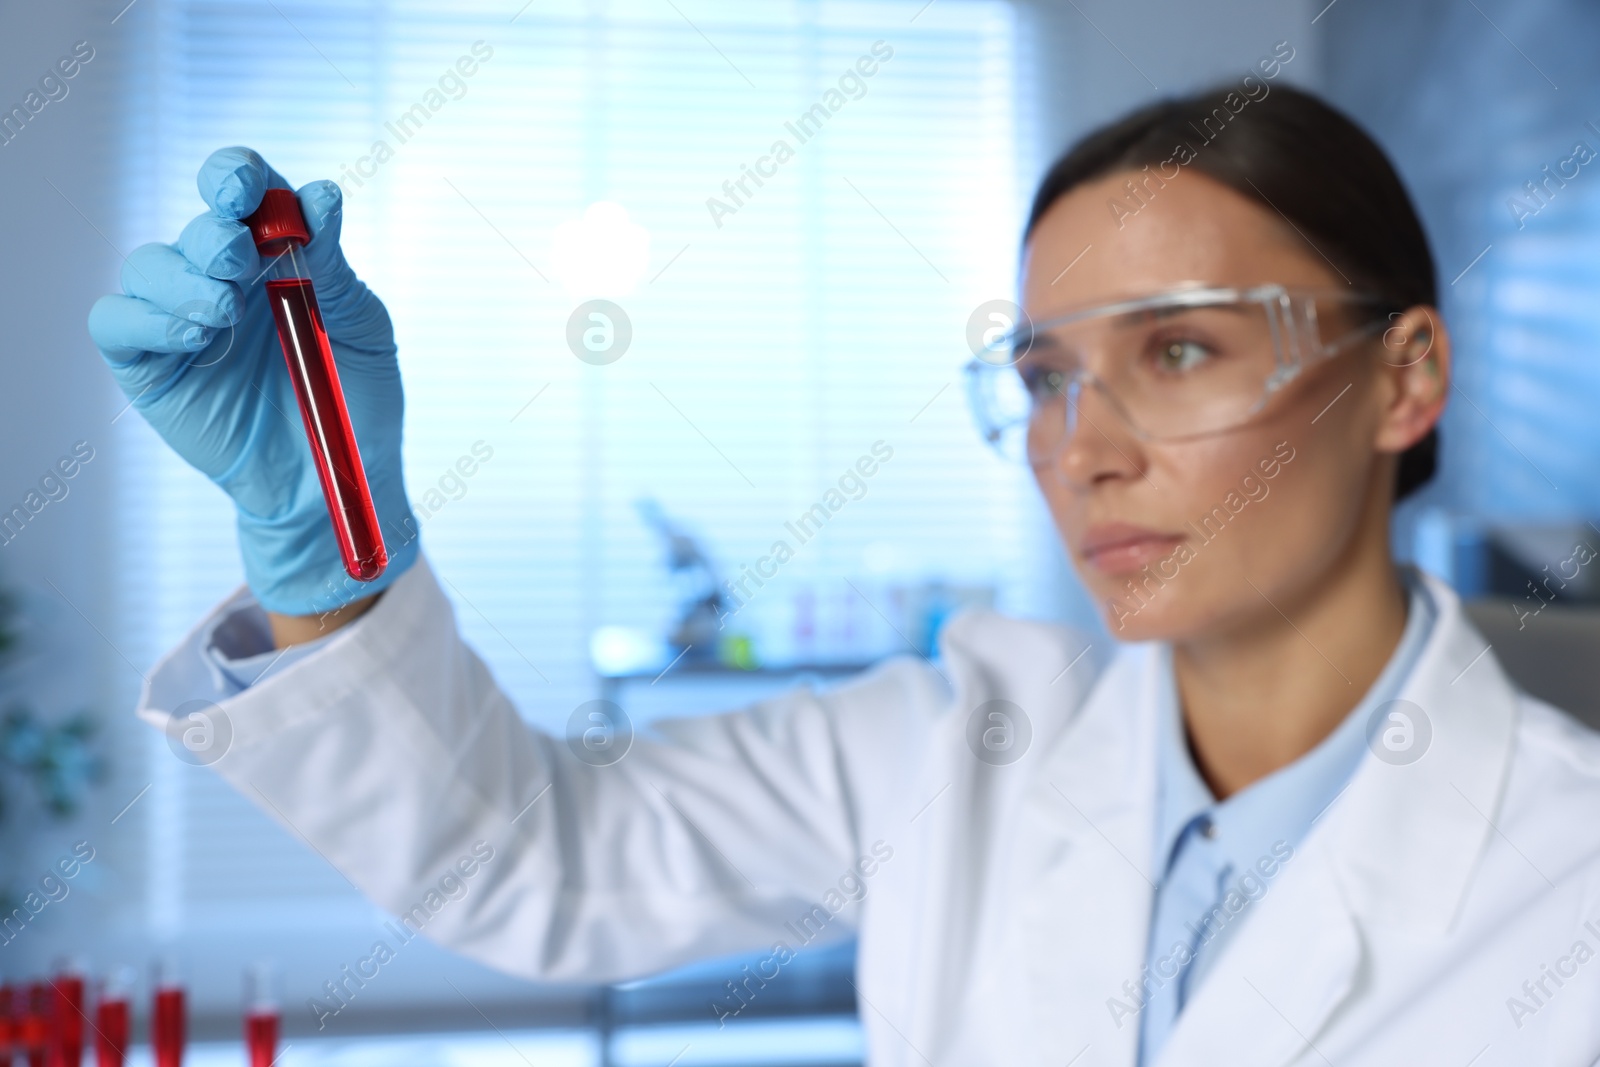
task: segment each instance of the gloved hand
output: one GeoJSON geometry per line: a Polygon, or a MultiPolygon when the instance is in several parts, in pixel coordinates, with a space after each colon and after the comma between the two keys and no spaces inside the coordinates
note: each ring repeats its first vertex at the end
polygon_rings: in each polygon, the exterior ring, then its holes
{"type": "Polygon", "coordinates": [[[381,590],[415,562],[419,549],[418,528],[404,489],[401,465],[402,390],[392,324],[383,303],[354,275],[339,246],[343,196],[334,181],[311,182],[296,193],[312,237],[303,249],[327,330],[389,558],[387,570],[373,582],[357,582],[345,573],[265,291],[264,268],[243,218],[255,212],[266,187],[290,187],[257,153],[236,146],[214,152],[198,171],[199,192],[212,209],[187,224],[175,245],[148,243],[128,256],[121,276],[125,295],[104,295],[89,312],[88,329],[126,396],[171,447],[231,496],[237,507],[238,531],[247,582],[265,610],[303,616],[328,611],[381,590]]]}

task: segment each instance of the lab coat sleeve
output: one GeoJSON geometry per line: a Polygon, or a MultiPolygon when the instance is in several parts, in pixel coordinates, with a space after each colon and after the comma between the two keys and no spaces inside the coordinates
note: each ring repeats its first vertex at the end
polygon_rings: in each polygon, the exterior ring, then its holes
{"type": "MultiPolygon", "coordinates": [[[[950,697],[938,672],[918,659],[895,660],[844,686],[821,693],[803,688],[734,713],[657,723],[609,767],[579,761],[564,741],[529,727],[458,632],[452,609],[425,559],[395,583],[366,615],[337,633],[316,653],[234,695],[199,648],[206,621],[160,664],[146,686],[139,715],[173,737],[193,710],[204,709],[222,742],[205,759],[247,798],[305,841],[405,926],[493,967],[528,978],[595,981],[643,975],[709,954],[770,948],[873,853],[872,826],[899,802],[928,720],[943,715],[950,697]]],[[[827,923],[829,937],[848,932],[849,919],[827,923]]],[[[249,602],[243,592],[217,610],[225,613],[249,602]]]]}

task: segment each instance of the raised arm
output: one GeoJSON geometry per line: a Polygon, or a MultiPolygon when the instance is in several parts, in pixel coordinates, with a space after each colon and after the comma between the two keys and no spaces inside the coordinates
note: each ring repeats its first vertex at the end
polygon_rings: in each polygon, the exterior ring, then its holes
{"type": "MultiPolygon", "coordinates": [[[[640,975],[705,955],[768,947],[817,902],[848,873],[875,862],[873,825],[903,792],[898,777],[912,770],[948,700],[940,676],[916,660],[899,660],[827,694],[800,689],[739,712],[663,723],[639,735],[615,763],[580,759],[565,740],[529,728],[458,633],[450,604],[424,560],[315,654],[207,710],[230,737],[213,769],[328,859],[379,905],[448,947],[525,977],[598,980],[640,975]]],[[[206,685],[201,628],[154,673],[140,712],[155,725],[190,710],[206,685]]]]}
{"type": "Polygon", "coordinates": [[[583,760],[563,741],[529,728],[457,631],[451,607],[422,558],[400,471],[402,396],[393,335],[383,304],[356,278],[338,245],[341,201],[337,185],[315,181],[297,193],[311,236],[304,248],[390,556],[388,571],[372,584],[346,578],[263,290],[264,266],[242,220],[284,179],[253,152],[237,148],[215,152],[200,171],[199,190],[209,206],[172,245],[148,244],[129,257],[123,294],[103,298],[90,313],[90,330],[129,401],[178,453],[233,497],[249,590],[220,611],[284,647],[324,636],[242,690],[223,685],[207,643],[217,627],[204,625],[163,662],[147,687],[140,713],[206,762],[406,924],[451,947],[518,975],[595,980],[647,972],[704,954],[769,945],[845,874],[872,862],[871,813],[882,807],[927,736],[917,722],[944,707],[943,680],[928,666],[908,660],[824,697],[804,689],[739,713],[666,724],[613,761],[583,760]]]}

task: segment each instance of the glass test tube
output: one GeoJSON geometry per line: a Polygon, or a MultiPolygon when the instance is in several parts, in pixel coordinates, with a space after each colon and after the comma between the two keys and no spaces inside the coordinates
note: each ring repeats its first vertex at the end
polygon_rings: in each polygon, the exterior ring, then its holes
{"type": "Polygon", "coordinates": [[[25,1054],[29,1067],[46,1067],[46,1059],[51,1042],[49,991],[45,983],[38,981],[28,983],[24,1002],[20,1011],[17,1029],[17,1049],[25,1054]]]}
{"type": "Polygon", "coordinates": [[[337,369],[302,248],[311,238],[294,192],[286,189],[268,189],[257,212],[245,220],[263,258],[271,261],[266,273],[266,289],[323,492],[346,572],[359,581],[371,581],[380,576],[389,562],[340,383],[337,369]]]}
{"type": "Polygon", "coordinates": [[[17,990],[9,983],[0,984],[0,1063],[10,1067],[13,1061],[13,1055],[17,1048],[17,1017],[19,1013],[19,1003],[17,990]]]}
{"type": "Polygon", "coordinates": [[[152,986],[154,991],[151,1019],[151,1042],[155,1067],[181,1067],[185,1043],[185,992],[175,966],[168,960],[162,960],[154,969],[152,986]]]}
{"type": "Polygon", "coordinates": [[[133,969],[129,967],[120,967],[99,981],[97,990],[95,1016],[96,1067],[123,1067],[129,1044],[131,1028],[131,1003],[134,981],[133,969]]]}
{"type": "Polygon", "coordinates": [[[243,984],[244,1016],[244,1038],[250,1067],[271,1067],[276,1059],[281,1011],[281,1002],[278,971],[271,963],[259,962],[245,969],[243,984]]]}
{"type": "Polygon", "coordinates": [[[121,966],[98,980],[94,993],[94,1064],[98,1067],[121,1067],[128,1054],[128,1042],[133,1024],[133,989],[134,975],[132,966],[121,966]]]}
{"type": "Polygon", "coordinates": [[[71,960],[61,962],[51,983],[53,997],[54,1033],[53,1038],[61,1063],[77,1067],[81,1064],[85,1038],[85,981],[82,967],[71,960]]]}

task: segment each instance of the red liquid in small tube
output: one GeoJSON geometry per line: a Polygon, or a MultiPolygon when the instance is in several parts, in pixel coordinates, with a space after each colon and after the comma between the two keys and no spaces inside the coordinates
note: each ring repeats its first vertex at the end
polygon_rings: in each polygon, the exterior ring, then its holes
{"type": "Polygon", "coordinates": [[[275,1059],[279,1028],[279,1015],[274,1012],[251,1012],[245,1018],[245,1040],[250,1067],[272,1067],[275,1059]]]}
{"type": "Polygon", "coordinates": [[[19,1051],[25,1053],[29,1067],[46,1067],[46,1058],[51,1044],[52,1036],[46,986],[41,982],[29,983],[23,1008],[19,1015],[16,1031],[16,1043],[19,1051]]]}
{"type": "Polygon", "coordinates": [[[10,984],[0,985],[0,1063],[9,1067],[13,1061],[13,1053],[16,1040],[16,1021],[13,1014],[16,1010],[16,992],[10,984]]]}
{"type": "Polygon", "coordinates": [[[61,1062],[72,1067],[80,1067],[84,1045],[85,1023],[85,983],[81,974],[61,973],[52,980],[56,1037],[61,1062]]]}
{"type": "Polygon", "coordinates": [[[182,987],[159,988],[156,993],[151,1023],[151,1041],[156,1067],[181,1067],[185,1041],[185,996],[182,987]]]}
{"type": "Polygon", "coordinates": [[[337,367],[301,249],[311,239],[294,192],[286,189],[268,189],[257,212],[246,220],[262,258],[270,260],[266,290],[345,570],[358,581],[371,581],[380,576],[389,562],[340,383],[337,367]]]}
{"type": "Polygon", "coordinates": [[[96,1009],[96,1067],[123,1067],[130,1036],[130,1005],[126,999],[102,999],[96,1009]]]}

